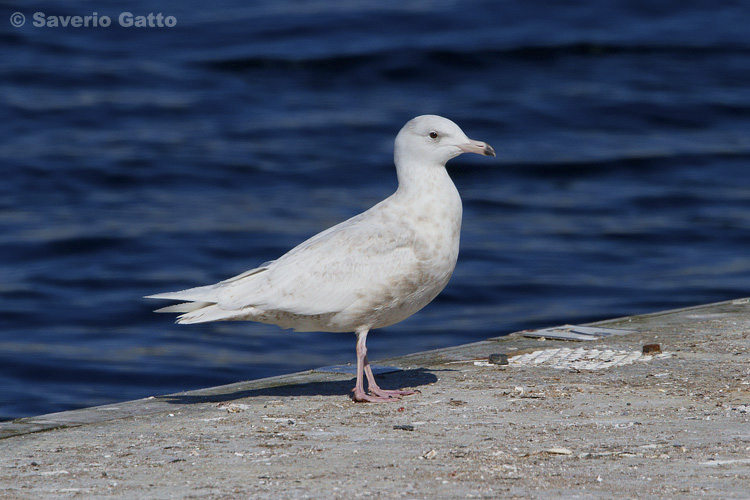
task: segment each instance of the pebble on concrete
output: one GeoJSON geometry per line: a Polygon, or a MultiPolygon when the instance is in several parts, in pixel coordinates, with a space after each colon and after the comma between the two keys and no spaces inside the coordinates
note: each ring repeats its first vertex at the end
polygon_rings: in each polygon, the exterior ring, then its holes
{"type": "Polygon", "coordinates": [[[645,355],[652,354],[658,354],[662,352],[661,349],[660,344],[647,344],[643,345],[642,349],[642,353],[645,355]]]}
{"type": "Polygon", "coordinates": [[[501,353],[494,353],[489,355],[488,360],[489,363],[499,365],[509,365],[508,355],[501,353]]]}

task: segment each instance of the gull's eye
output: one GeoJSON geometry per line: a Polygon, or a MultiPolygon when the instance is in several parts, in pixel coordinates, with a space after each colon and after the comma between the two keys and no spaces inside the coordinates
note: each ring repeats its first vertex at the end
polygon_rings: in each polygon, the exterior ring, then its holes
{"type": "Polygon", "coordinates": [[[429,133],[429,137],[433,139],[437,139],[438,137],[438,133],[434,131],[432,131],[429,133]]]}

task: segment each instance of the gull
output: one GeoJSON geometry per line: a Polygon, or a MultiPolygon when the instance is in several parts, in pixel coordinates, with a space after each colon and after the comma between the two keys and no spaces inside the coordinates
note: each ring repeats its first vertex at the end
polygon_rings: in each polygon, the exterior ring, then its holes
{"type": "Polygon", "coordinates": [[[447,161],[465,152],[495,157],[494,149],[486,143],[469,139],[453,121],[436,115],[421,115],[407,122],[395,138],[394,159],[399,186],[393,194],[373,207],[310,238],[277,259],[218,283],[174,292],[151,295],[145,298],[183,301],[154,311],[179,314],[177,323],[185,324],[232,320],[262,322],[300,331],[355,332],[357,368],[353,399],[357,402],[377,402],[397,400],[416,391],[382,389],[377,385],[367,356],[366,339],[370,330],[389,326],[408,318],[432,301],[448,283],[457,262],[462,214],[461,199],[445,168],[447,161]],[[368,391],[364,387],[364,377],[368,381],[368,391]]]}

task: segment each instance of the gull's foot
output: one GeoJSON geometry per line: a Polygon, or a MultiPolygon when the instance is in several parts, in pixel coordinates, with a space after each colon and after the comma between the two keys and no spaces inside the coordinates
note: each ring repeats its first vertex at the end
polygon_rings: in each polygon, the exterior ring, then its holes
{"type": "Polygon", "coordinates": [[[363,391],[358,391],[354,388],[353,400],[356,402],[392,402],[400,400],[404,396],[415,394],[420,391],[404,390],[385,390],[378,387],[370,390],[370,394],[363,391]]]}
{"type": "Polygon", "coordinates": [[[370,389],[370,392],[380,397],[389,398],[398,400],[403,396],[412,395],[418,393],[418,391],[410,390],[389,390],[381,389],[378,387],[376,388],[370,389]]]}
{"type": "Polygon", "coordinates": [[[365,392],[354,389],[353,391],[353,398],[354,402],[384,402],[395,401],[400,398],[393,398],[388,396],[384,396],[372,395],[365,392]]]}

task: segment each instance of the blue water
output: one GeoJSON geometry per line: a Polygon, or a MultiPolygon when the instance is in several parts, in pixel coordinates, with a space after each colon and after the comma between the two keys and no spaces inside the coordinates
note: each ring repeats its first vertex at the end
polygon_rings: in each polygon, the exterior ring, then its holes
{"type": "Polygon", "coordinates": [[[469,136],[494,145],[498,159],[462,156],[448,165],[465,203],[460,259],[452,281],[437,300],[411,319],[372,334],[368,345],[374,359],[484,339],[520,329],[609,318],[750,295],[750,17],[750,2],[551,2],[430,1],[160,2],[121,2],[6,2],[0,10],[0,155],[4,169],[0,186],[0,418],[7,419],[167,393],[353,361],[355,339],[349,334],[295,333],[267,325],[236,323],[176,326],[171,317],[153,314],[143,295],[212,283],[276,257],[309,236],[369,207],[395,190],[391,142],[404,122],[416,115],[435,112],[455,120],[469,136]],[[110,16],[109,28],[53,28],[32,26],[36,11],[48,16],[110,16]],[[117,23],[121,13],[174,15],[176,27],[124,28],[117,23]],[[25,14],[27,24],[16,29],[7,21],[15,11],[25,14]]]}

